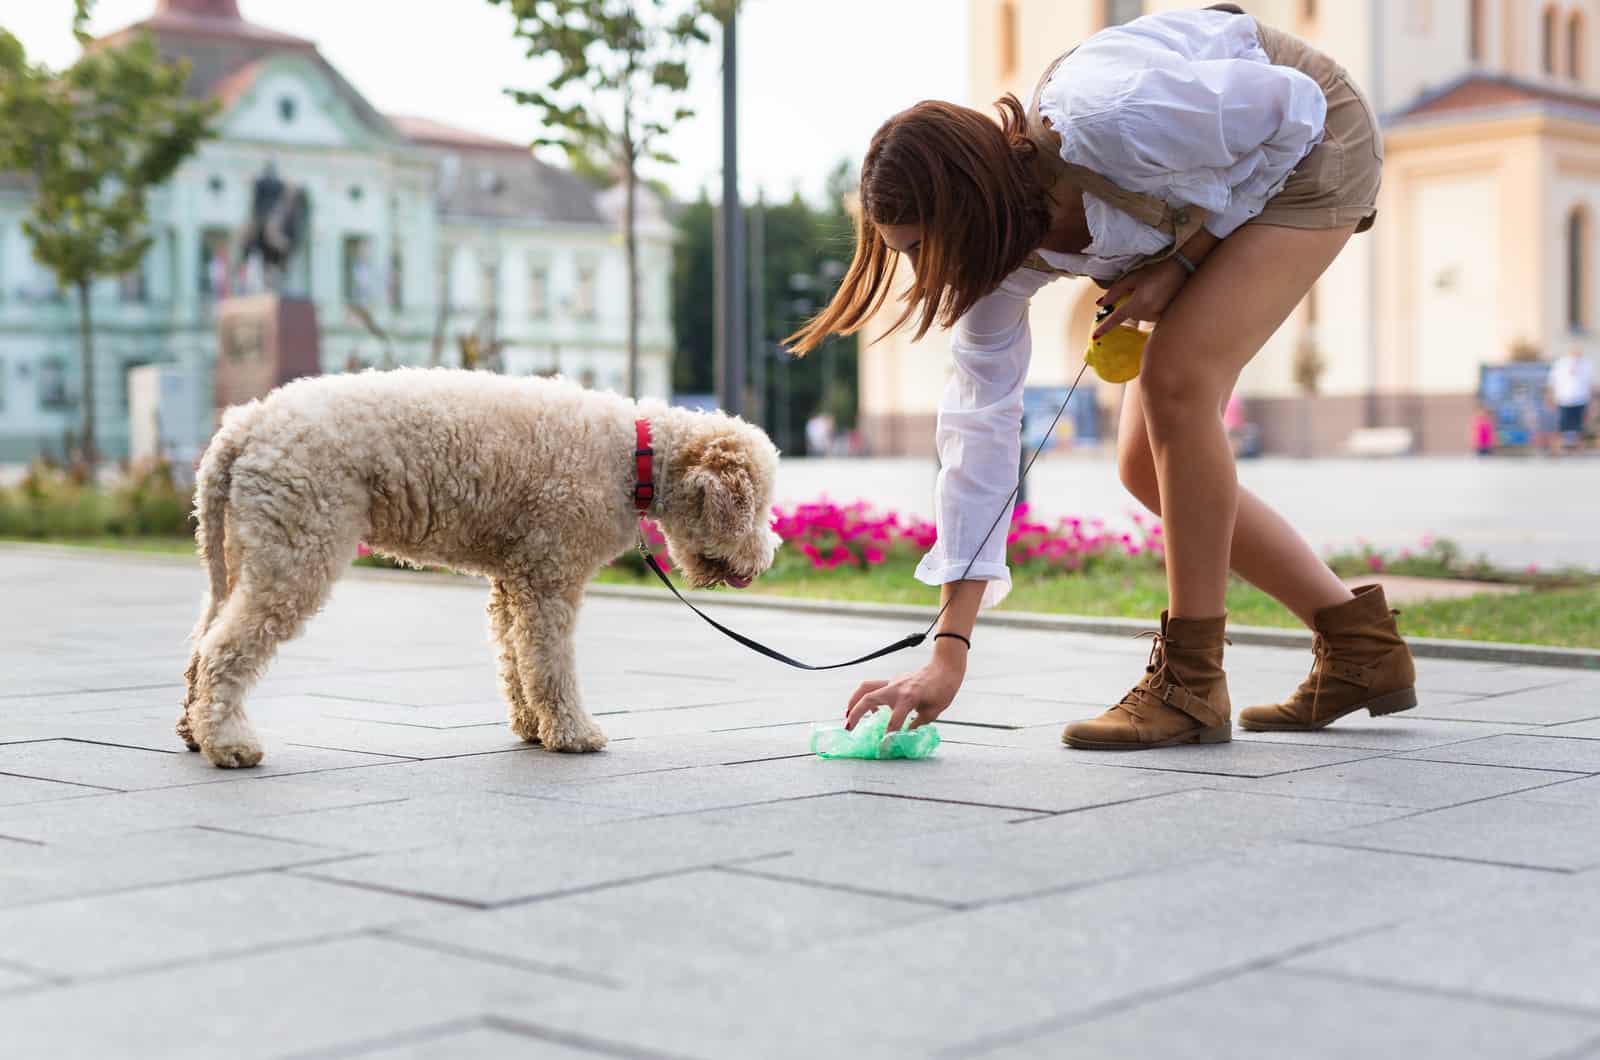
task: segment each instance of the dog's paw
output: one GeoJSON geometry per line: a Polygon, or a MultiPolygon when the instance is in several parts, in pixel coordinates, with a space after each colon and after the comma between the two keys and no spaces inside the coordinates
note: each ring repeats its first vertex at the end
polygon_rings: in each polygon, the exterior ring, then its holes
{"type": "Polygon", "coordinates": [[[226,769],[252,767],[258,764],[263,756],[263,751],[255,734],[247,722],[239,718],[231,718],[215,728],[208,739],[202,742],[201,749],[213,765],[226,769]]]}
{"type": "Polygon", "coordinates": [[[524,741],[531,744],[540,744],[542,739],[537,718],[530,714],[525,715],[513,715],[510,724],[511,729],[515,735],[524,741]]]}
{"type": "Polygon", "coordinates": [[[200,746],[193,734],[187,712],[183,712],[177,722],[175,728],[176,733],[182,740],[189,751],[195,752],[200,750],[200,746]]]}
{"type": "Polygon", "coordinates": [[[587,753],[601,750],[607,745],[608,739],[604,732],[590,720],[575,723],[560,721],[543,726],[540,735],[540,740],[547,750],[570,753],[587,753]]]}

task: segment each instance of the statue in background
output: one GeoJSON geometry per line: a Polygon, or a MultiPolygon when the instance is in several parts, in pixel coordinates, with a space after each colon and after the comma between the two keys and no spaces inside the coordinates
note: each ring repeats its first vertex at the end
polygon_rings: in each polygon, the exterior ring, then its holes
{"type": "Polygon", "coordinates": [[[281,294],[290,262],[308,235],[309,202],[303,187],[288,184],[279,177],[275,164],[269,161],[253,185],[251,214],[246,228],[241,256],[241,267],[248,267],[253,256],[259,255],[263,268],[264,284],[269,291],[281,294]]]}

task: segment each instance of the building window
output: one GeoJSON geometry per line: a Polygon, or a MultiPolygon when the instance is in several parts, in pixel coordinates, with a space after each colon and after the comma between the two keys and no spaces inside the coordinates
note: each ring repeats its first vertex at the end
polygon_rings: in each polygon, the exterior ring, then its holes
{"type": "Polygon", "coordinates": [[[1143,14],[1143,0],[1105,0],[1105,21],[1108,26],[1122,25],[1139,17],[1143,14]]]}
{"type": "Polygon", "coordinates": [[[1469,0],[1469,57],[1472,62],[1479,63],[1483,61],[1485,52],[1485,23],[1484,0],[1469,0]]]}
{"type": "Polygon", "coordinates": [[[597,317],[596,294],[597,269],[593,264],[581,264],[577,270],[577,283],[573,305],[575,317],[584,320],[593,320],[597,317]]]}
{"type": "Polygon", "coordinates": [[[535,264],[530,267],[528,295],[528,310],[530,318],[545,319],[549,314],[549,268],[542,264],[535,264]]]}
{"type": "Polygon", "coordinates": [[[1588,284],[1588,244],[1590,233],[1589,213],[1583,206],[1576,206],[1568,214],[1566,235],[1567,283],[1567,318],[1569,330],[1576,332],[1587,331],[1589,322],[1585,295],[1588,284]]]}
{"type": "Polygon", "coordinates": [[[198,284],[199,291],[207,298],[214,300],[226,297],[229,293],[229,286],[231,274],[230,257],[230,234],[227,229],[206,229],[201,236],[198,284]]]}
{"type": "Polygon", "coordinates": [[[147,300],[148,294],[144,267],[142,262],[121,275],[118,279],[118,286],[119,298],[123,303],[136,304],[142,304],[147,300]]]}
{"type": "Polygon", "coordinates": [[[1582,82],[1586,74],[1584,18],[1582,12],[1574,11],[1569,18],[1567,33],[1567,74],[1574,82],[1582,82]]]}
{"type": "Polygon", "coordinates": [[[350,235],[343,239],[341,263],[341,288],[344,301],[349,304],[364,305],[371,303],[373,290],[370,241],[366,236],[350,235]]]}
{"type": "Polygon", "coordinates": [[[278,101],[278,110],[282,123],[292,123],[296,117],[297,107],[296,100],[289,96],[281,96],[278,101]]]}
{"type": "Polygon", "coordinates": [[[1546,75],[1556,74],[1557,36],[1558,15],[1553,7],[1547,7],[1542,14],[1541,25],[1541,68],[1546,75]]]}
{"type": "Polygon", "coordinates": [[[36,390],[39,409],[46,411],[58,411],[72,408],[72,400],[68,390],[67,371],[67,363],[64,357],[45,357],[40,361],[36,390]]]}
{"type": "Polygon", "coordinates": [[[999,8],[998,17],[999,57],[999,70],[1001,78],[1010,77],[1016,73],[1018,65],[1018,14],[1016,4],[1011,0],[1003,0],[999,8]]]}

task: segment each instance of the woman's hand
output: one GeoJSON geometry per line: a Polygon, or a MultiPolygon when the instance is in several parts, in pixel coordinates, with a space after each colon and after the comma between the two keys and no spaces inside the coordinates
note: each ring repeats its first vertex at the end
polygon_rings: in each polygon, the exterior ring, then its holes
{"type": "Polygon", "coordinates": [[[1092,337],[1098,339],[1125,320],[1156,322],[1188,279],[1188,272],[1172,258],[1135,270],[1116,282],[1098,300],[1099,305],[1113,305],[1126,297],[1095,329],[1092,337]]]}
{"type": "Polygon", "coordinates": [[[853,729],[863,717],[877,709],[889,709],[891,713],[887,731],[894,732],[902,728],[911,714],[916,713],[911,727],[916,728],[934,721],[953,701],[966,674],[965,646],[952,639],[938,642],[933,658],[921,668],[888,681],[874,680],[863,682],[851,697],[847,709],[846,729],[853,729]]]}

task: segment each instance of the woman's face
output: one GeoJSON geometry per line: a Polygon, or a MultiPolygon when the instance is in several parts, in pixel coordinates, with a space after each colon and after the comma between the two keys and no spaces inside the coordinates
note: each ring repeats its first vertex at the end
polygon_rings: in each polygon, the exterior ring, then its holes
{"type": "Polygon", "coordinates": [[[877,228],[886,245],[891,249],[907,257],[914,270],[917,264],[917,254],[923,237],[922,226],[915,224],[878,224],[877,228]]]}

